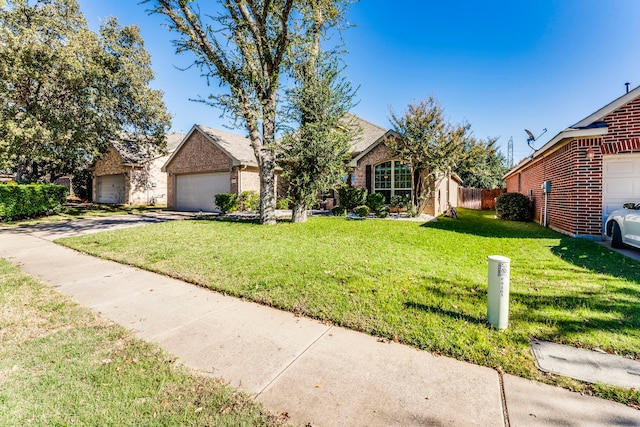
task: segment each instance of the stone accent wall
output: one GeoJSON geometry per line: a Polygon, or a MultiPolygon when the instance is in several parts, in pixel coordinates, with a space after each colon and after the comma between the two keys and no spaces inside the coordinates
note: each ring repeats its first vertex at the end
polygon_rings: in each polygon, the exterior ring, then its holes
{"type": "Polygon", "coordinates": [[[199,131],[195,131],[191,135],[188,140],[184,142],[179,152],[175,154],[171,162],[166,168],[167,173],[172,174],[199,173],[217,172],[230,171],[233,163],[230,157],[211,142],[199,131]]]}
{"type": "Polygon", "coordinates": [[[238,194],[244,191],[252,191],[260,192],[260,179],[259,172],[258,168],[254,167],[247,167],[241,171],[240,183],[240,187],[238,190],[238,194]]]}

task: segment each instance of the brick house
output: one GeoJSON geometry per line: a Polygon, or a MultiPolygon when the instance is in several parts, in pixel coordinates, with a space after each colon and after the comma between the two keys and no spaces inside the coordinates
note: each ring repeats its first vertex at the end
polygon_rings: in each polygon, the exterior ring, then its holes
{"type": "Polygon", "coordinates": [[[567,235],[597,239],[603,237],[603,223],[610,212],[621,207],[626,202],[640,202],[640,86],[615,100],[589,116],[559,133],[528,158],[524,160],[505,175],[507,192],[519,192],[528,196],[533,200],[535,208],[535,220],[567,235]],[[548,182],[546,194],[542,187],[544,182],[548,182]]]}
{"type": "MultiPolygon", "coordinates": [[[[199,125],[195,125],[168,159],[161,170],[167,173],[167,205],[169,209],[189,211],[216,211],[215,195],[221,193],[235,193],[239,195],[246,190],[260,191],[259,171],[256,158],[249,139],[235,134],[199,125]]],[[[349,166],[351,172],[347,183],[353,186],[367,188],[370,193],[375,192],[384,194],[387,201],[395,195],[411,195],[411,177],[409,165],[398,160],[384,143],[385,138],[396,135],[392,132],[353,115],[349,115],[345,121],[345,126],[356,127],[359,135],[351,142],[352,160],[349,166]]],[[[461,181],[455,174],[441,174],[432,190],[433,197],[425,212],[435,216],[444,212],[450,206],[457,206],[457,189],[461,181]]],[[[276,173],[276,182],[278,197],[286,196],[285,182],[276,173]]],[[[320,203],[329,210],[337,202],[332,196],[320,203]]]]}
{"type": "MultiPolygon", "coordinates": [[[[394,195],[402,195],[411,196],[412,190],[411,169],[409,164],[402,161],[384,144],[386,139],[399,136],[392,130],[385,129],[353,115],[354,122],[361,130],[360,136],[352,142],[352,160],[349,165],[352,170],[348,182],[353,186],[366,188],[369,193],[380,193],[384,195],[387,204],[394,195]]],[[[440,173],[429,192],[431,196],[425,206],[424,213],[437,216],[445,212],[450,206],[458,207],[458,189],[462,181],[456,173],[440,173]]]]}
{"type": "Polygon", "coordinates": [[[210,128],[202,125],[194,125],[190,131],[166,162],[162,169],[167,174],[168,208],[183,211],[203,211],[208,212],[216,210],[215,195],[222,193],[235,193],[239,195],[246,190],[260,191],[260,181],[257,161],[249,139],[235,134],[210,128]]]}
{"type": "Polygon", "coordinates": [[[166,175],[160,170],[163,164],[182,139],[182,134],[170,132],[166,134],[168,154],[151,154],[141,153],[136,144],[126,140],[114,140],[107,153],[95,162],[91,170],[93,174],[92,185],[92,198],[94,202],[108,204],[120,204],[139,205],[158,204],[163,205],[167,203],[167,184],[166,175]]]}

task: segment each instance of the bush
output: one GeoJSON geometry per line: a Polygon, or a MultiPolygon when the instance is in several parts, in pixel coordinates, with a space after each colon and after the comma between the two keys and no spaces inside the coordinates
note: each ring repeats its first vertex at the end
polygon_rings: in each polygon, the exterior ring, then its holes
{"type": "Polygon", "coordinates": [[[505,193],[496,198],[496,214],[498,218],[506,220],[521,221],[527,222],[533,220],[533,207],[532,203],[528,197],[520,193],[505,193]]]}
{"type": "Polygon", "coordinates": [[[290,201],[288,198],[282,198],[276,201],[276,208],[280,210],[285,210],[289,209],[289,205],[290,201]]]}
{"type": "Polygon", "coordinates": [[[376,217],[381,218],[386,218],[389,216],[390,212],[390,210],[389,205],[385,205],[387,204],[381,206],[375,211],[376,217]]]}
{"type": "Polygon", "coordinates": [[[368,216],[370,212],[370,211],[369,207],[365,205],[360,205],[362,206],[357,206],[354,210],[354,211],[358,216],[363,218],[368,216]]]}
{"type": "Polygon", "coordinates": [[[50,184],[30,184],[26,185],[2,184],[0,187],[0,220],[5,221],[24,218],[28,218],[47,214],[60,208],[66,198],[68,190],[67,187],[50,184]]]}
{"type": "Polygon", "coordinates": [[[260,199],[259,193],[253,190],[248,190],[242,192],[240,196],[241,210],[248,211],[257,212],[259,209],[259,197],[260,199]]]}
{"type": "Polygon", "coordinates": [[[410,201],[410,197],[407,195],[396,195],[392,197],[390,201],[390,205],[399,208],[405,208],[409,205],[410,201]]]}
{"type": "Polygon", "coordinates": [[[223,213],[230,213],[235,211],[238,209],[239,201],[238,195],[234,193],[222,193],[215,196],[215,203],[223,213]]]}
{"type": "Polygon", "coordinates": [[[364,188],[353,187],[343,186],[338,189],[339,204],[343,206],[348,210],[354,209],[359,206],[365,205],[367,200],[367,190],[364,188]]]}
{"type": "Polygon", "coordinates": [[[384,195],[379,193],[372,193],[367,196],[367,201],[366,205],[373,211],[376,212],[384,205],[385,201],[384,195]]]}
{"type": "Polygon", "coordinates": [[[345,207],[340,205],[333,208],[331,211],[334,216],[345,216],[346,212],[346,208],[345,207]]]}

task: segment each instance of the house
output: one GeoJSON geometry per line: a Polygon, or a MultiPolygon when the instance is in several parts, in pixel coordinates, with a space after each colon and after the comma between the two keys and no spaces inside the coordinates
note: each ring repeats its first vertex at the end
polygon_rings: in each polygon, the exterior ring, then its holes
{"type": "Polygon", "coordinates": [[[249,139],[229,132],[222,131],[195,124],[190,131],[166,162],[162,169],[167,174],[168,208],[181,211],[203,211],[208,212],[216,210],[215,195],[222,193],[235,193],[239,195],[244,191],[260,191],[260,181],[257,161],[249,139]]]}
{"type": "MultiPolygon", "coordinates": [[[[412,181],[410,165],[397,158],[392,150],[385,145],[386,139],[399,136],[393,131],[383,128],[353,115],[352,120],[360,128],[361,133],[352,143],[352,159],[349,166],[353,169],[348,182],[353,186],[366,188],[369,193],[380,193],[384,195],[387,203],[396,195],[412,196],[412,181]]],[[[429,192],[431,196],[425,206],[424,213],[436,216],[446,212],[450,206],[457,207],[458,203],[458,188],[463,183],[457,174],[442,172],[437,175],[435,182],[429,192]]]]}
{"type": "Polygon", "coordinates": [[[141,153],[136,143],[125,139],[114,140],[105,155],[96,161],[91,169],[93,173],[92,185],[93,201],[97,203],[139,205],[158,204],[163,205],[167,203],[167,181],[165,173],[160,170],[162,166],[182,139],[182,134],[170,132],[166,134],[167,142],[167,155],[141,153]]]}
{"type": "MultiPolygon", "coordinates": [[[[167,173],[167,205],[169,209],[185,211],[216,211],[215,195],[228,192],[239,194],[246,190],[260,191],[260,183],[258,165],[249,139],[235,134],[210,128],[200,125],[195,125],[168,159],[162,170],[167,173]]],[[[348,166],[351,172],[347,184],[367,188],[370,193],[375,192],[384,194],[388,202],[394,195],[411,195],[411,177],[409,165],[400,161],[384,143],[386,137],[398,136],[393,132],[350,114],[345,120],[345,124],[358,130],[356,138],[351,142],[352,160],[348,166]]],[[[446,211],[449,206],[457,206],[458,187],[462,181],[454,174],[440,174],[432,190],[433,197],[427,206],[426,213],[436,216],[446,211]]],[[[285,197],[284,181],[276,174],[278,197],[285,197]]],[[[324,201],[324,206],[329,209],[337,202],[332,198],[324,201]]]]}
{"type": "Polygon", "coordinates": [[[519,192],[530,197],[535,206],[535,218],[541,223],[567,235],[597,239],[603,236],[603,225],[609,213],[621,207],[626,202],[640,202],[640,86],[615,100],[577,123],[562,131],[546,143],[531,156],[523,161],[505,175],[507,192],[519,192]]]}

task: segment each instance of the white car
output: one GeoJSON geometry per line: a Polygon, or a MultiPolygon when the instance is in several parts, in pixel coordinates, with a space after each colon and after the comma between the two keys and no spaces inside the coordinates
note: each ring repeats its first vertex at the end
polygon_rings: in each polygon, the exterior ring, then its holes
{"type": "Polygon", "coordinates": [[[625,203],[622,209],[615,210],[609,216],[605,224],[605,229],[606,235],[612,238],[611,246],[614,248],[623,248],[628,245],[633,247],[640,248],[640,203],[625,203]]]}

